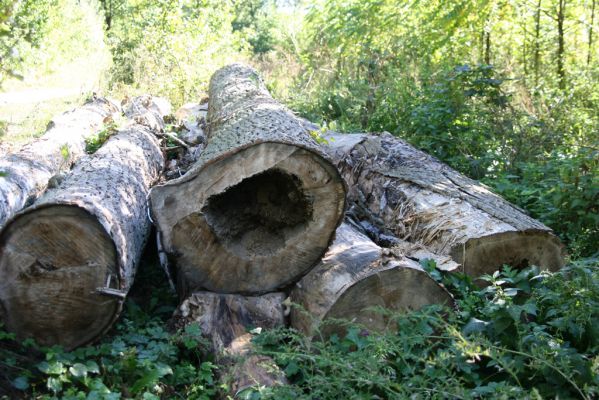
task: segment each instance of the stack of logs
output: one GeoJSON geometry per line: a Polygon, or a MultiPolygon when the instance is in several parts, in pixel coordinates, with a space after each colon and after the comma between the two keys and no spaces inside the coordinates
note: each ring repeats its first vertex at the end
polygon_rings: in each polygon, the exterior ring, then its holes
{"type": "Polygon", "coordinates": [[[432,258],[441,270],[463,272],[476,277],[507,264],[519,267],[533,264],[554,271],[563,265],[563,246],[548,228],[479,184],[390,134],[325,134],[275,101],[256,72],[249,67],[235,63],[216,72],[211,79],[205,141],[191,168],[182,176],[154,187],[165,165],[158,138],[165,135],[163,117],[170,112],[163,101],[149,97],[136,98],[124,108],[131,122],[118,130],[95,154],[81,157],[84,132],[97,132],[109,116],[122,110],[107,100],[96,100],[56,121],[42,139],[54,146],[34,144],[14,155],[0,159],[0,226],[0,317],[5,326],[21,337],[32,337],[44,344],[60,344],[70,349],[94,341],[107,331],[117,318],[131,284],[153,220],[157,228],[161,254],[166,254],[182,302],[174,317],[177,326],[198,322],[221,362],[232,366],[234,393],[256,383],[267,385],[284,382],[264,357],[252,354],[249,327],[271,328],[288,323],[309,337],[343,333],[343,326],[327,320],[352,320],[374,330],[391,328],[383,313],[372,311],[377,306],[395,310],[412,310],[431,304],[454,305],[451,295],[422,269],[419,261],[432,258]],[[58,174],[76,160],[74,168],[63,176],[58,174]],[[89,114],[86,124],[80,124],[83,113],[89,114]]]}

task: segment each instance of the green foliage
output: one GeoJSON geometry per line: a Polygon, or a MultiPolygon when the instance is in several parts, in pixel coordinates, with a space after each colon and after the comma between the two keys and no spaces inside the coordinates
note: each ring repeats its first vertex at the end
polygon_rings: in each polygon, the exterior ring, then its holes
{"type": "Polygon", "coordinates": [[[481,290],[466,277],[452,274],[446,276],[430,261],[424,263],[426,268],[452,291],[458,304],[457,311],[434,306],[406,314],[394,314],[382,310],[397,328],[397,333],[375,333],[362,326],[350,326],[344,338],[333,336],[327,341],[310,341],[293,330],[285,329],[263,333],[254,340],[262,352],[273,357],[286,374],[292,385],[270,389],[255,388],[246,398],[305,399],[416,398],[444,399],[449,398],[593,398],[599,394],[599,343],[596,336],[599,323],[599,259],[585,263],[573,264],[556,274],[540,273],[535,267],[519,271],[505,267],[503,271],[481,279],[489,285],[481,290]]]}
{"type": "Polygon", "coordinates": [[[236,60],[246,58],[246,43],[240,32],[234,32],[232,25],[234,18],[232,1],[205,0],[201,1],[189,0],[175,2],[165,1],[154,1],[126,0],[118,3],[113,12],[111,29],[107,32],[114,63],[111,72],[111,83],[113,88],[145,92],[168,97],[176,106],[188,100],[201,98],[207,89],[208,79],[215,70],[225,64],[236,60]]]}
{"type": "Polygon", "coordinates": [[[85,139],[86,151],[88,154],[92,154],[96,152],[111,136],[117,132],[117,124],[112,120],[103,127],[98,133],[89,137],[85,139]]]}
{"type": "Polygon", "coordinates": [[[26,0],[22,1],[12,0],[0,0],[0,85],[7,77],[21,77],[20,73],[20,69],[24,61],[23,53],[27,52],[29,48],[38,46],[43,37],[45,25],[51,1],[47,0],[26,0]]]}

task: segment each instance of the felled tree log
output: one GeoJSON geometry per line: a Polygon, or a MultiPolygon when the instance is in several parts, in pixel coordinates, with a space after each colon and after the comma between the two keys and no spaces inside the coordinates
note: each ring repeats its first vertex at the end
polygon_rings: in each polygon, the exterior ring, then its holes
{"type": "Polygon", "coordinates": [[[303,274],[323,255],[343,215],[345,198],[344,183],[335,167],[323,154],[320,146],[294,115],[271,97],[257,73],[245,65],[233,64],[216,72],[211,79],[208,121],[207,145],[194,166],[184,176],[153,189],[151,195],[152,214],[162,235],[165,248],[174,258],[178,273],[177,282],[182,298],[197,288],[227,293],[264,293],[286,286],[303,274]]]}
{"type": "Polygon", "coordinates": [[[27,205],[32,203],[46,188],[50,179],[61,172],[69,169],[73,163],[85,153],[85,139],[97,134],[111,118],[112,114],[120,111],[119,106],[106,99],[99,98],[89,102],[82,106],[56,117],[50,122],[49,127],[44,135],[31,143],[26,145],[16,153],[0,156],[0,227],[5,223],[7,219],[27,205]]]}
{"type": "Polygon", "coordinates": [[[402,140],[387,134],[379,135],[356,134],[346,135],[333,134],[328,136],[330,152],[349,186],[348,201],[351,205],[351,213],[359,219],[367,221],[406,241],[420,244],[437,254],[451,256],[454,261],[462,265],[464,272],[474,277],[500,269],[503,264],[519,267],[534,265],[554,271],[563,265],[563,247],[559,240],[548,227],[530,217],[524,211],[491,192],[485,185],[468,178],[402,140]]]}
{"type": "Polygon", "coordinates": [[[211,344],[211,351],[215,353],[218,361],[224,368],[222,375],[222,381],[227,384],[229,393],[232,397],[248,388],[258,386],[269,387],[287,383],[284,373],[279,369],[271,358],[266,356],[255,354],[252,347],[250,329],[270,329],[285,325],[285,319],[283,303],[285,298],[285,293],[271,293],[260,296],[246,296],[230,294],[219,294],[208,292],[195,292],[182,303],[174,315],[174,325],[179,328],[194,323],[198,324],[203,335],[208,338],[211,344]]]}
{"type": "MultiPolygon", "coordinates": [[[[327,337],[333,333],[342,334],[344,330],[343,326],[330,320],[340,319],[362,324],[370,330],[381,331],[389,327],[386,315],[371,308],[380,307],[394,311],[415,310],[431,304],[439,304],[453,306],[453,299],[447,291],[433,280],[409,254],[397,254],[378,246],[367,237],[348,224],[344,222],[337,230],[335,240],[319,264],[297,283],[290,296],[290,300],[294,304],[290,315],[291,325],[311,337],[317,334],[327,337]]],[[[451,269],[456,266],[450,260],[444,268],[451,269]]],[[[439,258],[429,253],[425,258],[439,258]]]]}
{"type": "MultiPolygon", "coordinates": [[[[132,283],[138,261],[150,230],[147,202],[148,189],[157,179],[165,163],[157,141],[152,131],[144,125],[134,122],[109,139],[95,154],[82,158],[58,186],[49,190],[31,206],[11,218],[0,233],[0,317],[7,329],[16,333],[19,338],[32,337],[39,343],[46,345],[60,344],[69,349],[91,342],[108,330],[119,314],[125,297],[132,283]]],[[[156,122],[144,119],[145,123],[156,122]]]]}

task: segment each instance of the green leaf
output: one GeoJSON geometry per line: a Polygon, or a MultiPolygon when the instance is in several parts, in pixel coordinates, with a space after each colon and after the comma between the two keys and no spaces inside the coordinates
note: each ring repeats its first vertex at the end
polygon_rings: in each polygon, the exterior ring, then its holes
{"type": "Polygon", "coordinates": [[[100,372],[98,364],[94,361],[92,360],[90,360],[86,362],[85,366],[87,370],[87,372],[92,373],[98,373],[100,372]]]}
{"type": "Polygon", "coordinates": [[[29,388],[29,386],[28,377],[24,376],[20,376],[11,382],[12,386],[19,390],[25,390],[29,388]]]}
{"type": "Polygon", "coordinates": [[[57,393],[62,390],[62,382],[59,378],[53,377],[49,377],[47,383],[47,388],[56,394],[57,393]]]}
{"type": "Polygon", "coordinates": [[[49,375],[60,375],[64,373],[65,372],[65,368],[63,364],[62,363],[57,361],[53,361],[49,363],[45,361],[38,364],[37,367],[41,372],[46,374],[49,375]]]}
{"type": "Polygon", "coordinates": [[[288,363],[285,369],[285,372],[288,377],[291,377],[296,374],[300,371],[299,365],[294,361],[292,359],[292,361],[288,363]]]}
{"type": "Polygon", "coordinates": [[[80,363],[76,363],[76,364],[69,368],[69,372],[75,377],[80,378],[86,377],[88,372],[87,369],[86,365],[80,363]]]}

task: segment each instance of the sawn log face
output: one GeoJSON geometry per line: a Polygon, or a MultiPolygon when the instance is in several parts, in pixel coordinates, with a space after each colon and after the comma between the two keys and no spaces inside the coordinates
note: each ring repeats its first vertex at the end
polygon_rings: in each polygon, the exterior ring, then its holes
{"type": "Polygon", "coordinates": [[[235,63],[216,72],[211,80],[208,124],[207,145],[194,166],[184,176],[153,189],[151,195],[152,214],[162,235],[164,246],[175,261],[179,293],[183,299],[194,290],[205,289],[225,293],[265,293],[291,284],[308,270],[324,253],[343,215],[345,200],[344,182],[319,145],[292,113],[273,99],[254,69],[235,63]]]}

